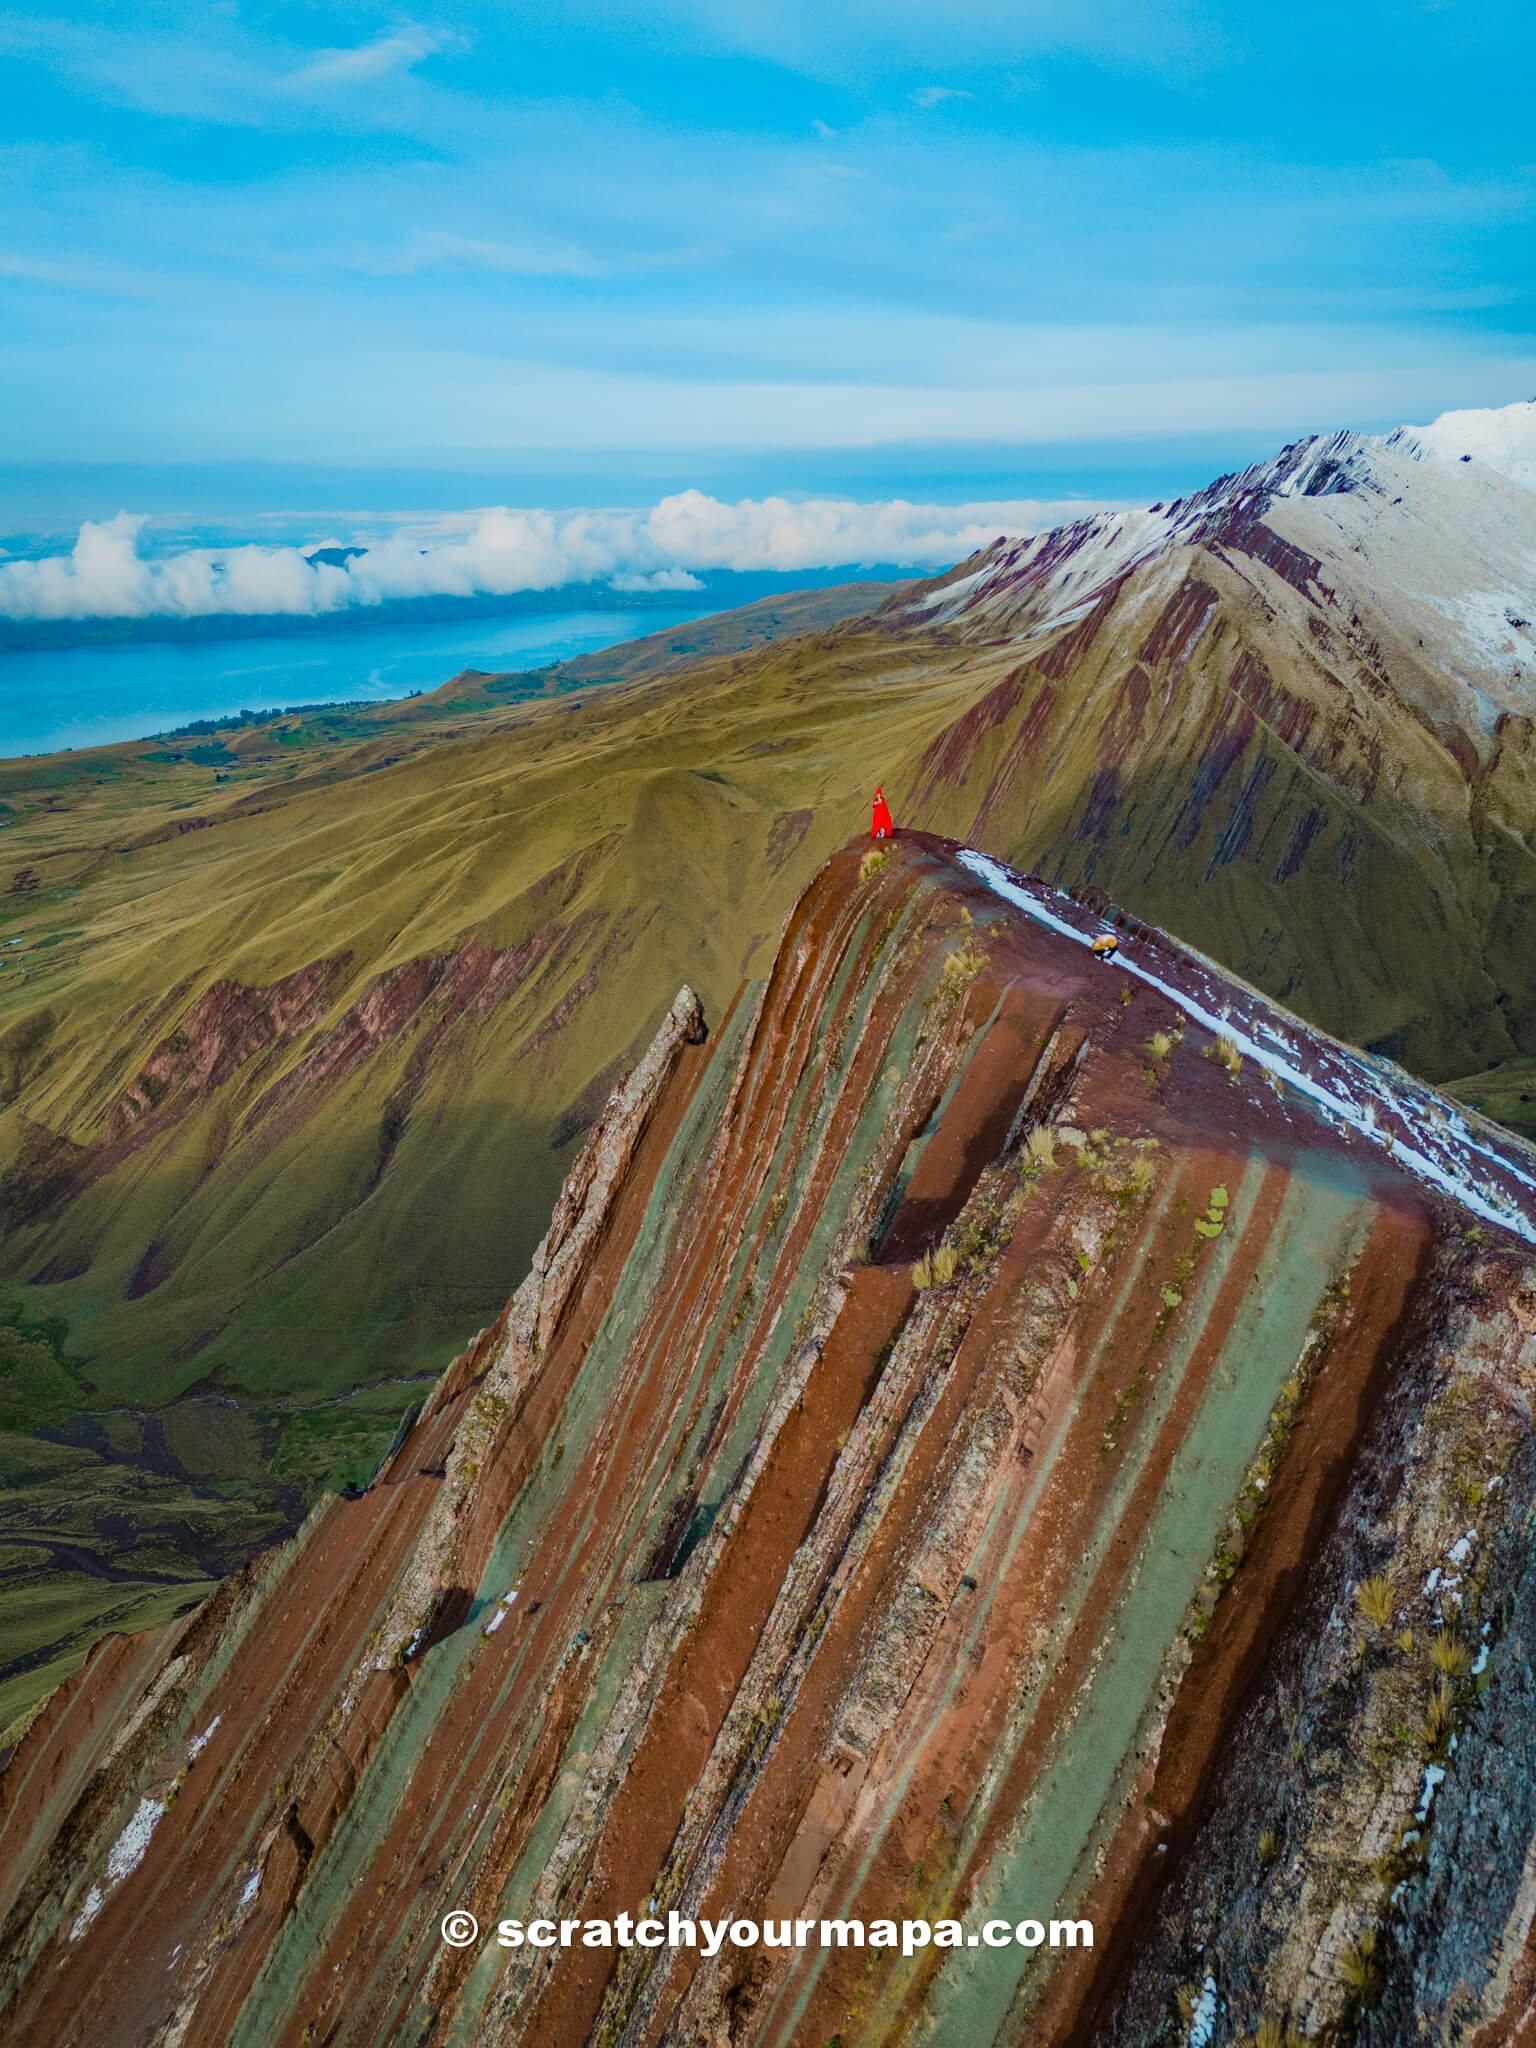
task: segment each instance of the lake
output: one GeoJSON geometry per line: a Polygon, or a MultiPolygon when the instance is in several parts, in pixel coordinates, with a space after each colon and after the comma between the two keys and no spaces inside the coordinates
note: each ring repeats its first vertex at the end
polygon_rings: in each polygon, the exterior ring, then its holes
{"type": "Polygon", "coordinates": [[[0,755],[11,756],[146,737],[196,720],[305,703],[388,700],[435,688],[466,667],[497,671],[533,668],[680,625],[721,609],[717,596],[694,604],[620,611],[553,613],[516,618],[344,627],[323,634],[200,642],[137,643],[0,653],[0,755]]]}

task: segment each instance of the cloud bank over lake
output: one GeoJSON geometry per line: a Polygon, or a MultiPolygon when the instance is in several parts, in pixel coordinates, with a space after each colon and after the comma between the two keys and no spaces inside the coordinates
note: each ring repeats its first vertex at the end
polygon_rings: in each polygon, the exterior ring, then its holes
{"type": "Polygon", "coordinates": [[[13,620],[284,615],[316,616],[412,598],[498,596],[603,581],[622,591],[698,589],[697,572],[719,569],[792,571],[881,563],[933,570],[958,560],[1001,534],[1024,534],[1100,508],[1097,503],[1020,500],[947,505],[769,497],[728,502],[687,489],[644,509],[558,511],[493,507],[461,515],[404,519],[351,553],[346,545],[186,547],[160,555],[146,547],[148,518],[132,512],[82,524],[70,551],[0,562],[0,616],[13,620]]]}

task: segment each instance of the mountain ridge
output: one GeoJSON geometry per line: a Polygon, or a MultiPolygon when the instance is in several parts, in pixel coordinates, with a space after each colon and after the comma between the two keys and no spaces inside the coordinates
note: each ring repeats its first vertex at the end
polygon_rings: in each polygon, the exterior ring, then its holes
{"type": "MultiPolygon", "coordinates": [[[[1305,1088],[1236,1055],[1239,1041],[1281,1048],[1298,1083],[1352,1076],[1428,1132],[1430,1097],[1244,991],[1147,926],[1121,919],[1118,965],[1088,952],[1105,914],[935,837],[836,853],[793,909],[768,975],[706,1034],[691,989],[596,1122],[523,1286],[445,1375],[364,1495],[320,1507],[301,1533],[155,1638],[109,1641],[34,1723],[3,1781],[5,2020],[31,2043],[439,2040],[861,2042],[940,2038],[1151,2048],[1185,1995],[1235,2038],[1266,2017],[1385,2044],[1413,2013],[1449,2010],[1522,2041],[1536,1790],[1507,1764],[1504,1731],[1528,1709],[1531,1602],[1514,1557],[1536,1490],[1525,1419],[1536,1358],[1536,1259],[1406,1167],[1386,1122],[1325,1121],[1305,1088]],[[1093,1951],[797,1952],[445,1950],[436,1923],[450,1904],[496,1918],[636,1913],[1091,1917],[1102,1933],[1093,1951]],[[1495,1841],[1481,1833],[1491,1784],[1508,1818],[1495,1841]]],[[[1536,1154],[1473,1123],[1463,1135],[1528,1186],[1536,1154]]]]}

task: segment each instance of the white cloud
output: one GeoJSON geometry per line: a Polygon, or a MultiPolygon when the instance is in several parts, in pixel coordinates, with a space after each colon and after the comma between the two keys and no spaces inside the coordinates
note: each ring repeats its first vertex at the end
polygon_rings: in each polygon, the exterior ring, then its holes
{"type": "Polygon", "coordinates": [[[972,99],[974,95],[968,90],[933,84],[916,88],[908,96],[912,103],[922,110],[929,110],[947,101],[972,99]]]}
{"type": "Polygon", "coordinates": [[[610,580],[613,589],[623,592],[696,591],[705,588],[703,580],[685,568],[660,569],[646,574],[627,572],[616,573],[610,580]]]}
{"type": "Polygon", "coordinates": [[[844,563],[890,561],[934,567],[957,559],[1003,532],[1027,532],[1039,529],[1045,508],[1036,503],[1013,502],[946,507],[915,505],[903,500],[876,502],[824,499],[798,501],[776,498],[726,503],[693,489],[664,499],[645,518],[645,537],[675,560],[699,568],[796,570],[844,563]]]}
{"type": "Polygon", "coordinates": [[[173,1],[167,8],[136,10],[140,18],[123,27],[74,19],[71,14],[0,17],[0,54],[48,66],[95,95],[154,114],[256,128],[341,124],[352,129],[384,128],[439,136],[454,110],[462,123],[472,102],[414,74],[427,57],[460,55],[472,48],[471,38],[451,30],[428,29],[407,21],[355,47],[306,48],[247,27],[234,7],[179,10],[173,1]]]}
{"type": "Polygon", "coordinates": [[[414,275],[433,268],[478,270],[533,277],[591,277],[604,267],[580,247],[553,244],[513,243],[439,230],[416,230],[396,254],[362,259],[358,266],[381,275],[414,275]]]}
{"type": "Polygon", "coordinates": [[[359,47],[323,50],[291,74],[289,83],[301,89],[352,85],[374,82],[397,71],[408,70],[427,57],[447,48],[458,49],[463,46],[458,38],[449,39],[411,24],[359,47]]]}
{"type": "Polygon", "coordinates": [[[433,596],[504,595],[599,580],[625,591],[699,589],[698,570],[795,570],[878,563],[933,569],[958,560],[1001,533],[1026,534],[1096,506],[1008,500],[947,506],[891,501],[747,499],[731,503],[688,489],[647,508],[564,511],[494,507],[457,520],[407,523],[342,564],[313,562],[299,548],[250,545],[227,549],[194,548],[157,556],[140,551],[146,518],[130,513],[83,525],[69,554],[0,561],[0,616],[24,620],[252,615],[321,615],[394,600],[433,596]]]}

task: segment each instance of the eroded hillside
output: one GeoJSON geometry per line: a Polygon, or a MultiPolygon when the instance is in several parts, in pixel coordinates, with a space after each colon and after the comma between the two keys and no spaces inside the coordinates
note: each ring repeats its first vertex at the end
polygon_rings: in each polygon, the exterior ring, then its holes
{"type": "Polygon", "coordinates": [[[1234,2042],[1267,2018],[1336,2041],[1536,2039],[1528,1965],[1536,1778],[1509,1746],[1531,1724],[1527,1523],[1536,1501],[1528,1412],[1536,1361],[1531,1155],[1388,1068],[1332,1045],[1145,927],[1125,923],[1120,965],[1088,954],[1098,914],[922,837],[836,855],[794,909],[770,971],[710,1025],[686,989],[589,1134],[524,1286],[443,1378],[366,1493],[332,1500],[181,1623],[103,1644],[35,1722],[3,1779],[6,2037],[46,2042],[887,2042],[1234,2042]],[[437,1925],[450,1906],[502,1915],[1090,1916],[1094,1950],[929,1952],[445,1949],[437,1925]]]}

